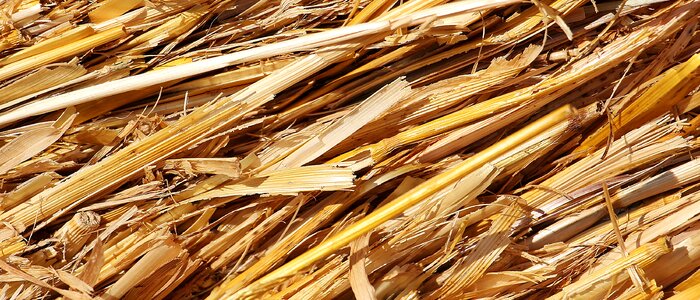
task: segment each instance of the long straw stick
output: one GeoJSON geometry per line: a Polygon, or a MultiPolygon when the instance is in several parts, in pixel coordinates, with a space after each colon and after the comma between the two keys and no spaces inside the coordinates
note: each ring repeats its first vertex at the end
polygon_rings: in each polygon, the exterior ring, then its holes
{"type": "Polygon", "coordinates": [[[332,29],[322,32],[310,34],[285,41],[270,44],[229,54],[150,72],[104,83],[37,101],[9,112],[0,116],[0,126],[5,125],[29,117],[84,103],[129,91],[137,90],[167,82],[197,75],[238,64],[294,52],[307,50],[330,45],[341,44],[351,40],[382,33],[390,34],[395,29],[407,26],[414,26],[433,19],[473,11],[497,7],[522,2],[518,0],[470,0],[438,6],[433,8],[424,10],[399,18],[386,21],[377,21],[332,29]]]}
{"type": "MultiPolygon", "coordinates": [[[[268,274],[244,289],[234,298],[248,294],[260,287],[270,285],[296,273],[317,261],[333,253],[342,247],[386,221],[398,215],[434,193],[495,159],[547,129],[568,118],[574,114],[574,110],[571,106],[567,105],[558,109],[471,157],[453,168],[434,177],[376,210],[364,218],[353,224],[306,252],[268,274]]],[[[227,285],[224,283],[219,288],[227,289],[227,285]]],[[[213,296],[221,293],[212,292],[213,296]]]]}

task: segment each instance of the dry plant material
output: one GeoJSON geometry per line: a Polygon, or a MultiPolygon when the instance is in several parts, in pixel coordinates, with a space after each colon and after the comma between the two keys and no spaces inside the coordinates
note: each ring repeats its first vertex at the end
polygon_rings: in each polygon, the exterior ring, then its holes
{"type": "Polygon", "coordinates": [[[700,142],[700,2],[693,0],[594,2],[578,0],[535,1],[357,0],[234,1],[228,0],[166,1],[122,0],[78,1],[17,0],[0,2],[0,267],[0,299],[157,299],[696,299],[700,293],[700,142]]]}

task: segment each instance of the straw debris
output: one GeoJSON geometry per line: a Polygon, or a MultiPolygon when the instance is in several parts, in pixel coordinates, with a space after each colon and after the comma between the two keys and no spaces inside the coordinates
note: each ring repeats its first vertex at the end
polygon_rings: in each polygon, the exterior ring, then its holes
{"type": "Polygon", "coordinates": [[[598,299],[700,299],[700,146],[700,4],[699,0],[553,1],[338,0],[250,1],[212,0],[145,0],[52,1],[19,0],[0,3],[0,299],[598,299]]]}

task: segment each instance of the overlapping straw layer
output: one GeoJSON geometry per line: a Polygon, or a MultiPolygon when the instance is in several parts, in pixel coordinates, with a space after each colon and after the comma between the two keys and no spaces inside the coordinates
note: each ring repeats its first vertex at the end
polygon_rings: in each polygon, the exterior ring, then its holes
{"type": "Polygon", "coordinates": [[[698,299],[700,295],[700,109],[700,0],[581,1],[577,0],[437,0],[283,0],[279,1],[7,0],[0,3],[0,299],[560,299],[698,299]]]}

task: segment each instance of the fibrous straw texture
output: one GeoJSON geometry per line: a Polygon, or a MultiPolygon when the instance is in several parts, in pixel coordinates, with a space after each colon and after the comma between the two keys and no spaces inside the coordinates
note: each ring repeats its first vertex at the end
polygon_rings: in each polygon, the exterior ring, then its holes
{"type": "Polygon", "coordinates": [[[0,2],[0,246],[0,299],[143,299],[696,299],[700,294],[700,164],[697,138],[700,114],[700,0],[636,0],[600,2],[573,0],[462,0],[291,0],[271,1],[15,0],[0,2]]]}

